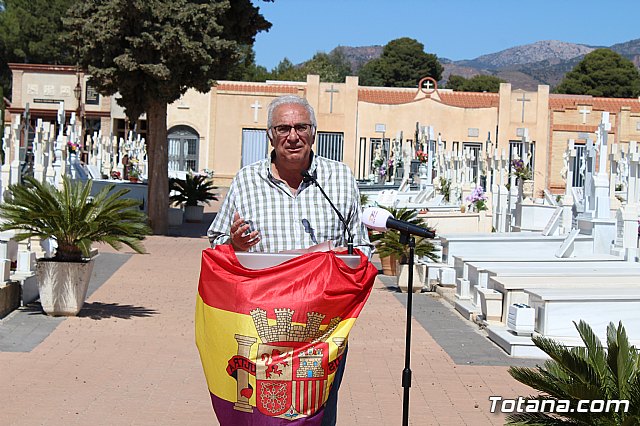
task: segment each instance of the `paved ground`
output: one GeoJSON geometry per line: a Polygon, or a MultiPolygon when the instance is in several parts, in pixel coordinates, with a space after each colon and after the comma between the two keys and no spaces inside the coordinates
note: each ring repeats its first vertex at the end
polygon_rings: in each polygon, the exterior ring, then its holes
{"type": "MultiPolygon", "coordinates": [[[[41,314],[37,305],[15,312],[0,322],[0,425],[216,425],[193,336],[193,315],[201,250],[209,246],[201,226],[191,226],[175,233],[183,236],[149,238],[145,245],[149,254],[116,253],[107,246],[101,247],[92,288],[96,288],[78,317],[53,320],[41,314]]],[[[415,296],[412,356],[413,383],[410,402],[410,423],[414,425],[480,425],[503,424],[504,417],[489,413],[489,395],[501,395],[506,398],[531,394],[530,390],[508,376],[506,365],[517,362],[506,356],[471,325],[462,321],[450,308],[425,292],[415,296]]],[[[377,279],[371,296],[352,333],[347,368],[340,393],[338,425],[401,425],[403,389],[400,382],[404,361],[404,296],[395,292],[389,278],[377,279]]]]}

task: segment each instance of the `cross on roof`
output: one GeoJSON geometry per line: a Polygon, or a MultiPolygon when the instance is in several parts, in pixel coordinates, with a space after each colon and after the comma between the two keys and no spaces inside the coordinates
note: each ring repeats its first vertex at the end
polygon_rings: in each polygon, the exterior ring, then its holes
{"type": "Polygon", "coordinates": [[[332,84],[330,89],[325,90],[325,92],[330,93],[330,113],[332,113],[333,99],[333,95],[334,93],[338,93],[340,92],[336,89],[335,89],[333,84],[332,84]]]}
{"type": "Polygon", "coordinates": [[[582,116],[582,124],[586,124],[586,115],[591,113],[589,112],[592,112],[585,107],[582,107],[582,109],[578,111],[582,116]]]}
{"type": "Polygon", "coordinates": [[[258,100],[256,100],[251,106],[251,107],[254,111],[254,122],[257,123],[258,121],[258,110],[262,108],[262,107],[258,100]]]}
{"type": "Polygon", "coordinates": [[[517,101],[521,101],[522,103],[522,115],[521,122],[524,123],[525,104],[525,102],[528,102],[532,100],[526,98],[525,95],[524,91],[522,94],[522,98],[518,98],[517,101]]]}

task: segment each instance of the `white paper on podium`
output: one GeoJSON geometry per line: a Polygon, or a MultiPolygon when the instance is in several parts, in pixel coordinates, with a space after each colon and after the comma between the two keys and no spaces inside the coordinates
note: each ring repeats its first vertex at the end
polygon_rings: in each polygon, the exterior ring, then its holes
{"type": "MultiPolygon", "coordinates": [[[[262,269],[272,267],[299,256],[301,254],[285,253],[270,253],[248,252],[236,252],[236,256],[241,265],[249,269],[262,269]]],[[[337,255],[338,258],[344,261],[347,266],[351,268],[356,268],[360,263],[360,255],[337,255]]]]}

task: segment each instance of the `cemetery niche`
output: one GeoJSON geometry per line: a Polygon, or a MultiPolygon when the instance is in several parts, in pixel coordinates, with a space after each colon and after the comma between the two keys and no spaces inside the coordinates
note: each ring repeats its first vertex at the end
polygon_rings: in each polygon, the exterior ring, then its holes
{"type": "MultiPolygon", "coordinates": [[[[424,258],[415,262],[425,270],[415,275],[421,281],[413,287],[436,290],[448,298],[462,317],[483,325],[488,337],[511,356],[546,357],[530,338],[539,335],[555,339],[568,346],[581,345],[572,321],[587,320],[601,339],[608,323],[622,321],[632,342],[640,343],[640,325],[635,314],[640,303],[640,270],[638,240],[640,212],[640,149],[636,142],[612,143],[612,129],[609,114],[604,112],[594,133],[579,134],[580,139],[568,139],[562,156],[564,191],[554,194],[547,189],[534,194],[536,149],[527,128],[521,128],[509,147],[498,147],[489,134],[483,147],[461,145],[458,149],[444,150],[440,134],[430,126],[417,125],[415,146],[401,145],[402,163],[409,166],[403,173],[404,184],[397,187],[384,186],[380,187],[365,183],[359,186],[375,204],[389,208],[413,210],[437,231],[440,258],[435,261],[424,258]]],[[[393,157],[395,138],[389,151],[379,150],[380,165],[393,157]]]]}

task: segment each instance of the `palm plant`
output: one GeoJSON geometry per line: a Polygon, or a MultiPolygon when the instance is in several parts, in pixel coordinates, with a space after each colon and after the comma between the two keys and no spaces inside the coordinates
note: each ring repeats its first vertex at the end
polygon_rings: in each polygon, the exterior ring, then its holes
{"type": "Polygon", "coordinates": [[[61,190],[48,183],[42,183],[31,177],[26,177],[24,185],[14,184],[9,186],[12,195],[10,200],[0,204],[0,216],[4,220],[0,225],[0,231],[17,230],[15,237],[18,241],[31,237],[52,238],[57,241],[57,249],[53,260],[72,262],[78,262],[90,255],[91,243],[96,242],[107,243],[117,250],[124,244],[142,254],[145,250],[140,242],[151,232],[146,223],[146,215],[139,210],[139,201],[121,197],[130,191],[126,189],[112,191],[115,185],[108,185],[98,192],[94,197],[90,196],[92,183],[71,182],[68,178],[64,178],[61,190]]]}
{"type": "MultiPolygon", "coordinates": [[[[388,231],[371,235],[369,239],[373,242],[377,241],[376,250],[381,258],[392,256],[400,260],[401,263],[405,263],[409,252],[409,246],[400,242],[400,232],[396,230],[388,230],[388,231]]],[[[424,227],[426,226],[423,219],[418,217],[417,211],[404,208],[382,207],[390,212],[395,219],[405,221],[417,226],[424,227]]],[[[416,237],[415,255],[419,257],[426,257],[434,261],[438,258],[434,244],[427,239],[420,237],[416,237]]]]}
{"type": "Polygon", "coordinates": [[[196,206],[201,202],[207,203],[218,200],[217,194],[212,191],[217,188],[213,185],[213,181],[206,176],[197,174],[188,173],[185,180],[174,178],[170,180],[170,190],[177,192],[170,196],[170,200],[176,205],[196,206]]]}
{"type": "MultiPolygon", "coordinates": [[[[636,347],[630,345],[624,328],[620,322],[617,328],[612,322],[607,326],[607,346],[606,350],[587,322],[581,321],[576,326],[585,347],[569,348],[550,339],[538,336],[532,338],[535,344],[552,358],[536,368],[511,367],[508,372],[517,380],[541,392],[544,399],[569,401],[571,408],[562,413],[519,413],[508,416],[508,424],[527,425],[553,425],[566,424],[589,425],[640,425],[640,356],[636,347]],[[629,400],[629,408],[627,412],[579,412],[576,408],[579,400],[629,400]]],[[[539,398],[530,397],[526,401],[535,401],[539,398]]]]}

